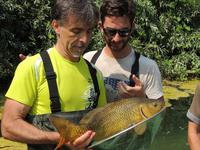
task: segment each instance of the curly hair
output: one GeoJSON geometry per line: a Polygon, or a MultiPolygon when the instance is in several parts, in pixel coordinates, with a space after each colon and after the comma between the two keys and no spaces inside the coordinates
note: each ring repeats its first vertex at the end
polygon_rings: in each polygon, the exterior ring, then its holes
{"type": "Polygon", "coordinates": [[[131,23],[132,22],[133,22],[135,18],[136,12],[136,5],[134,1],[132,0],[103,0],[103,2],[100,8],[100,17],[102,22],[104,22],[106,16],[117,16],[117,17],[121,16],[125,16],[129,17],[131,23]]]}

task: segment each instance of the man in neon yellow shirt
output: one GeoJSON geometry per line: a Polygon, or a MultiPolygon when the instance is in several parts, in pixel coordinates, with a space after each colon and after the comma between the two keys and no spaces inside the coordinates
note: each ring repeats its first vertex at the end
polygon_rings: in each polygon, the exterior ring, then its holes
{"type": "MultiPolygon", "coordinates": [[[[98,94],[90,69],[95,67],[89,65],[81,56],[83,52],[88,45],[92,30],[98,20],[98,10],[92,1],[93,0],[57,0],[52,10],[52,26],[54,29],[57,36],[57,41],[54,47],[47,50],[48,55],[52,64],[56,77],[57,92],[60,100],[58,101],[60,108],[55,113],[67,118],[69,113],[72,118],[72,120],[76,122],[88,111],[96,107],[105,105],[106,101],[105,95],[105,91],[102,74],[97,71],[95,75],[99,91],[98,94]],[[76,116],[78,111],[78,119],[76,116]]],[[[3,116],[2,119],[2,135],[6,138],[15,141],[23,142],[28,144],[28,149],[48,149],[53,150],[60,137],[58,133],[54,131],[48,120],[48,115],[55,111],[50,105],[54,102],[50,99],[51,95],[49,83],[46,78],[47,73],[44,67],[44,61],[39,54],[28,58],[19,64],[16,70],[15,75],[8,91],[6,94],[7,99],[5,103],[3,116]]],[[[91,141],[95,135],[93,131],[88,131],[72,143],[66,142],[66,145],[71,148],[80,149],[84,149],[91,141]]]]}

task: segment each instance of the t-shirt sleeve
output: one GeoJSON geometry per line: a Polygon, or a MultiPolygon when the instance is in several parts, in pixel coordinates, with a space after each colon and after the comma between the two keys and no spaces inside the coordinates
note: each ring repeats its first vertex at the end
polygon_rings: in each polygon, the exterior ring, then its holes
{"type": "Polygon", "coordinates": [[[147,77],[146,79],[147,83],[145,88],[145,92],[148,98],[153,99],[157,99],[161,97],[162,95],[163,97],[162,84],[162,83],[160,71],[156,62],[155,61],[151,61],[151,65],[149,65],[147,70],[148,70],[147,77]]]}
{"type": "Polygon", "coordinates": [[[194,96],[190,107],[187,113],[187,117],[192,121],[200,125],[200,84],[198,84],[196,88],[194,96]]]}
{"type": "Polygon", "coordinates": [[[25,58],[27,59],[23,61],[18,65],[14,75],[14,77],[8,90],[5,96],[8,98],[12,99],[19,102],[29,106],[32,106],[34,101],[36,97],[36,83],[35,72],[33,63],[32,58],[25,58]]]}

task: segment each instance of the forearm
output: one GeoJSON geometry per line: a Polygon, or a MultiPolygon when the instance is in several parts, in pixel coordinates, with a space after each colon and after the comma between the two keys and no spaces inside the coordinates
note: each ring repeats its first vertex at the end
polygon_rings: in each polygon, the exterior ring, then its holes
{"type": "Polygon", "coordinates": [[[25,118],[30,110],[30,107],[12,100],[8,99],[7,99],[5,103],[3,115],[2,120],[2,136],[6,138],[11,140],[16,141],[32,144],[53,143],[57,143],[59,139],[59,134],[56,132],[46,132],[39,129],[34,126],[26,121],[25,122],[25,118]]]}
{"type": "Polygon", "coordinates": [[[196,134],[198,133],[194,134],[190,134],[188,138],[188,141],[190,146],[190,150],[199,150],[200,146],[200,133],[196,134]]]}
{"type": "Polygon", "coordinates": [[[190,146],[190,150],[199,150],[200,146],[200,126],[190,121],[189,120],[188,129],[188,142],[190,146]]]}
{"type": "Polygon", "coordinates": [[[3,137],[4,137],[10,140],[26,143],[33,144],[37,144],[52,143],[50,144],[57,143],[59,140],[60,135],[56,132],[49,132],[43,131],[26,122],[25,121],[20,119],[16,119],[13,124],[12,122],[9,123],[8,121],[5,125],[3,122],[2,127],[2,133],[3,137]]]}

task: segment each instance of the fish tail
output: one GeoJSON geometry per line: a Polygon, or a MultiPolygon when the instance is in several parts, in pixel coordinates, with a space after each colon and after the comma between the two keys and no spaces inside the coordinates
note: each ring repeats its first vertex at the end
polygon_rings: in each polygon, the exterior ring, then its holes
{"type": "Polygon", "coordinates": [[[65,142],[65,138],[63,137],[61,137],[58,144],[55,149],[56,150],[61,150],[62,144],[63,146],[65,142]]]}
{"type": "Polygon", "coordinates": [[[2,137],[1,128],[1,119],[0,122],[0,137],[2,137]]]}

